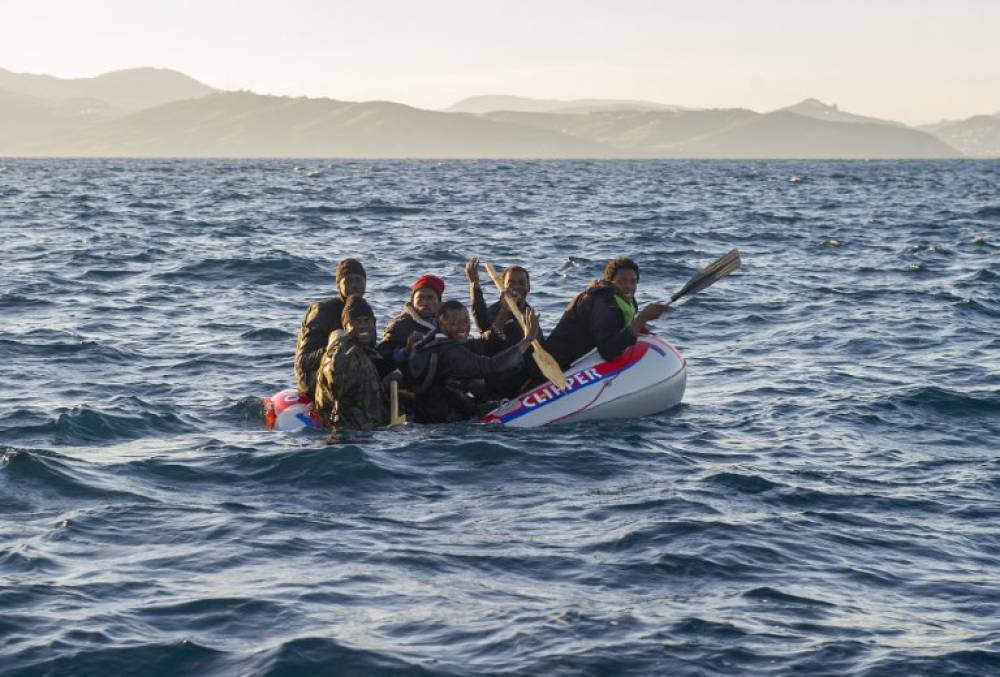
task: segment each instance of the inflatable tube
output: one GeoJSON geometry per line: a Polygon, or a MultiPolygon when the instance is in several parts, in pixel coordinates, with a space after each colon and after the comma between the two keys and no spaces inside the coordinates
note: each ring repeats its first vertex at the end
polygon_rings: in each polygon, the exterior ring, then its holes
{"type": "Polygon", "coordinates": [[[263,398],[265,425],[270,429],[291,432],[307,429],[323,429],[319,414],[314,410],[312,399],[294,389],[285,389],[268,398],[263,398]]]}
{"type": "Polygon", "coordinates": [[[538,427],[551,424],[624,418],[634,418],[660,413],[681,403],[686,384],[686,360],[672,345],[655,336],[640,336],[636,343],[614,360],[606,361],[595,350],[581,358],[566,372],[567,390],[563,392],[548,382],[500,406],[481,419],[485,423],[494,423],[512,427],[538,427]]]}
{"type": "MultiPolygon", "coordinates": [[[[480,421],[514,427],[538,427],[551,424],[648,416],[670,409],[681,402],[686,384],[686,360],[672,345],[655,336],[640,336],[636,343],[614,360],[604,361],[595,350],[581,358],[566,372],[567,390],[562,392],[548,382],[502,405],[485,416],[480,421]]],[[[291,388],[264,399],[265,425],[270,429],[291,432],[323,428],[319,415],[315,412],[311,398],[291,388]]]]}

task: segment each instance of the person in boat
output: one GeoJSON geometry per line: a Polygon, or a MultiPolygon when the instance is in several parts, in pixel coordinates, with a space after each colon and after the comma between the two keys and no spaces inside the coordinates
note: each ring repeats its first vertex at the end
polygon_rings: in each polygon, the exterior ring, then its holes
{"type": "MultiPolygon", "coordinates": [[[[493,328],[496,317],[504,303],[503,298],[487,307],[481,286],[478,269],[479,265],[479,257],[471,257],[467,263],[465,269],[466,276],[469,281],[473,316],[480,331],[485,332],[493,328]]],[[[527,300],[530,289],[530,276],[526,269],[518,265],[514,265],[505,269],[501,277],[505,292],[509,292],[516,298],[518,307],[523,313],[530,307],[527,300]]],[[[524,334],[520,324],[511,314],[504,326],[497,328],[508,345],[514,345],[522,339],[524,334]]],[[[544,332],[539,328],[539,341],[544,339],[544,332]]]]}
{"type": "Polygon", "coordinates": [[[387,425],[389,417],[387,399],[383,385],[385,378],[393,369],[372,346],[375,329],[375,317],[369,304],[359,295],[352,295],[344,303],[341,321],[342,328],[332,332],[321,362],[314,394],[314,406],[326,428],[340,430],[348,429],[367,430],[387,425]]]}
{"type": "MultiPolygon", "coordinates": [[[[449,300],[442,304],[437,313],[438,332],[425,338],[416,348],[408,363],[407,374],[407,386],[413,394],[412,416],[414,421],[420,423],[438,423],[475,418],[494,408],[498,402],[492,401],[484,379],[491,376],[518,371],[523,363],[523,356],[539,330],[535,314],[529,309],[526,315],[528,332],[516,345],[506,347],[490,329],[479,339],[469,339],[471,324],[468,309],[458,300],[449,300]]],[[[497,315],[498,322],[506,321],[509,310],[505,313],[502,308],[497,315]]]]}
{"type": "Polygon", "coordinates": [[[436,316],[441,303],[445,284],[442,278],[432,275],[423,275],[412,285],[410,298],[404,306],[402,312],[389,323],[376,349],[390,364],[401,366],[407,361],[414,345],[426,335],[437,331],[436,316]]]}
{"type": "MultiPolygon", "coordinates": [[[[516,345],[524,338],[524,332],[520,324],[512,314],[505,313],[508,318],[502,325],[496,325],[496,319],[499,313],[507,307],[502,298],[487,307],[479,276],[479,257],[471,257],[465,267],[465,273],[470,285],[470,294],[474,319],[481,332],[492,331],[505,347],[516,345]]],[[[531,307],[526,300],[530,291],[530,276],[526,269],[518,265],[511,265],[504,270],[501,279],[505,292],[509,292],[516,300],[518,308],[524,313],[531,307]]],[[[513,397],[520,392],[529,375],[531,364],[526,361],[525,370],[493,376],[487,379],[489,388],[502,397],[513,397]]],[[[539,322],[538,339],[544,341],[544,334],[539,322]]]]}
{"type": "Polygon", "coordinates": [[[366,289],[366,272],[361,263],[352,257],[339,261],[336,271],[336,284],[339,296],[324,299],[310,305],[299,328],[294,361],[294,371],[297,389],[301,393],[311,396],[316,387],[316,375],[328,344],[331,333],[342,328],[342,315],[346,299],[352,295],[363,296],[366,289]]]}
{"type": "Polygon", "coordinates": [[[649,333],[645,323],[659,318],[669,307],[663,303],[651,303],[639,310],[635,297],[639,279],[639,267],[632,259],[620,257],[609,262],[604,270],[603,279],[594,282],[570,302],[560,320],[543,345],[564,370],[581,357],[595,348],[606,361],[614,359],[635,342],[638,335],[649,333]]]}

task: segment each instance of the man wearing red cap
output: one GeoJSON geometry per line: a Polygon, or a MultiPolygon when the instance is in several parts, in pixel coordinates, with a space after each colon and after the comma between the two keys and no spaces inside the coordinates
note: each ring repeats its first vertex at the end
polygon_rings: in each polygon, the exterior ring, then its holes
{"type": "Polygon", "coordinates": [[[389,323],[376,350],[392,365],[399,366],[405,363],[413,346],[427,334],[435,332],[437,328],[435,317],[441,304],[445,284],[442,278],[428,274],[420,277],[411,287],[411,297],[404,306],[402,312],[389,323]]]}

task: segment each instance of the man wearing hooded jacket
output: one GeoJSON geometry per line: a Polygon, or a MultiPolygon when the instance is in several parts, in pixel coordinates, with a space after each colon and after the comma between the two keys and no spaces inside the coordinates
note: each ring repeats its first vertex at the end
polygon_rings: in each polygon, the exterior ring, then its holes
{"type": "Polygon", "coordinates": [[[401,366],[407,361],[411,348],[427,334],[432,334],[437,331],[436,315],[441,303],[445,284],[443,279],[434,275],[427,274],[422,276],[412,285],[410,300],[405,304],[401,313],[391,320],[376,348],[385,360],[395,366],[401,366]]]}
{"type": "Polygon", "coordinates": [[[294,364],[294,369],[297,389],[301,393],[312,396],[315,390],[318,370],[331,333],[342,328],[341,316],[346,299],[353,295],[363,296],[366,288],[366,272],[361,263],[354,258],[346,258],[337,263],[336,282],[339,296],[325,299],[310,305],[301,324],[298,334],[294,364]]]}
{"type": "Polygon", "coordinates": [[[668,309],[668,304],[651,302],[640,310],[635,299],[635,294],[639,280],[639,267],[632,259],[620,257],[610,261],[605,268],[602,280],[594,282],[570,302],[559,322],[543,345],[564,370],[595,347],[604,360],[614,359],[636,342],[637,335],[648,333],[646,323],[659,317],[668,309]]]}

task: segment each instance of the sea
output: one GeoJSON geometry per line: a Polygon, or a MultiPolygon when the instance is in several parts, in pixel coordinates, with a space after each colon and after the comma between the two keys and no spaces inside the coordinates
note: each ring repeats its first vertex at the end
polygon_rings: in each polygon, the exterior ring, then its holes
{"type": "Polygon", "coordinates": [[[441,161],[0,159],[0,675],[990,675],[1000,669],[1000,161],[441,161]],[[734,247],[742,253],[743,268],[670,310],[651,327],[685,354],[689,376],[683,404],[660,415],[522,430],[467,423],[327,435],[268,431],[260,418],[258,398],[292,386],[295,336],[308,304],[334,293],[335,264],[348,255],[363,261],[380,331],[401,308],[413,280],[428,272],[445,277],[447,298],[469,299],[463,266],[470,256],[531,271],[531,302],[549,331],[570,299],[598,277],[608,259],[627,254],[640,265],[639,304],[668,298],[697,270],[734,247]]]}

